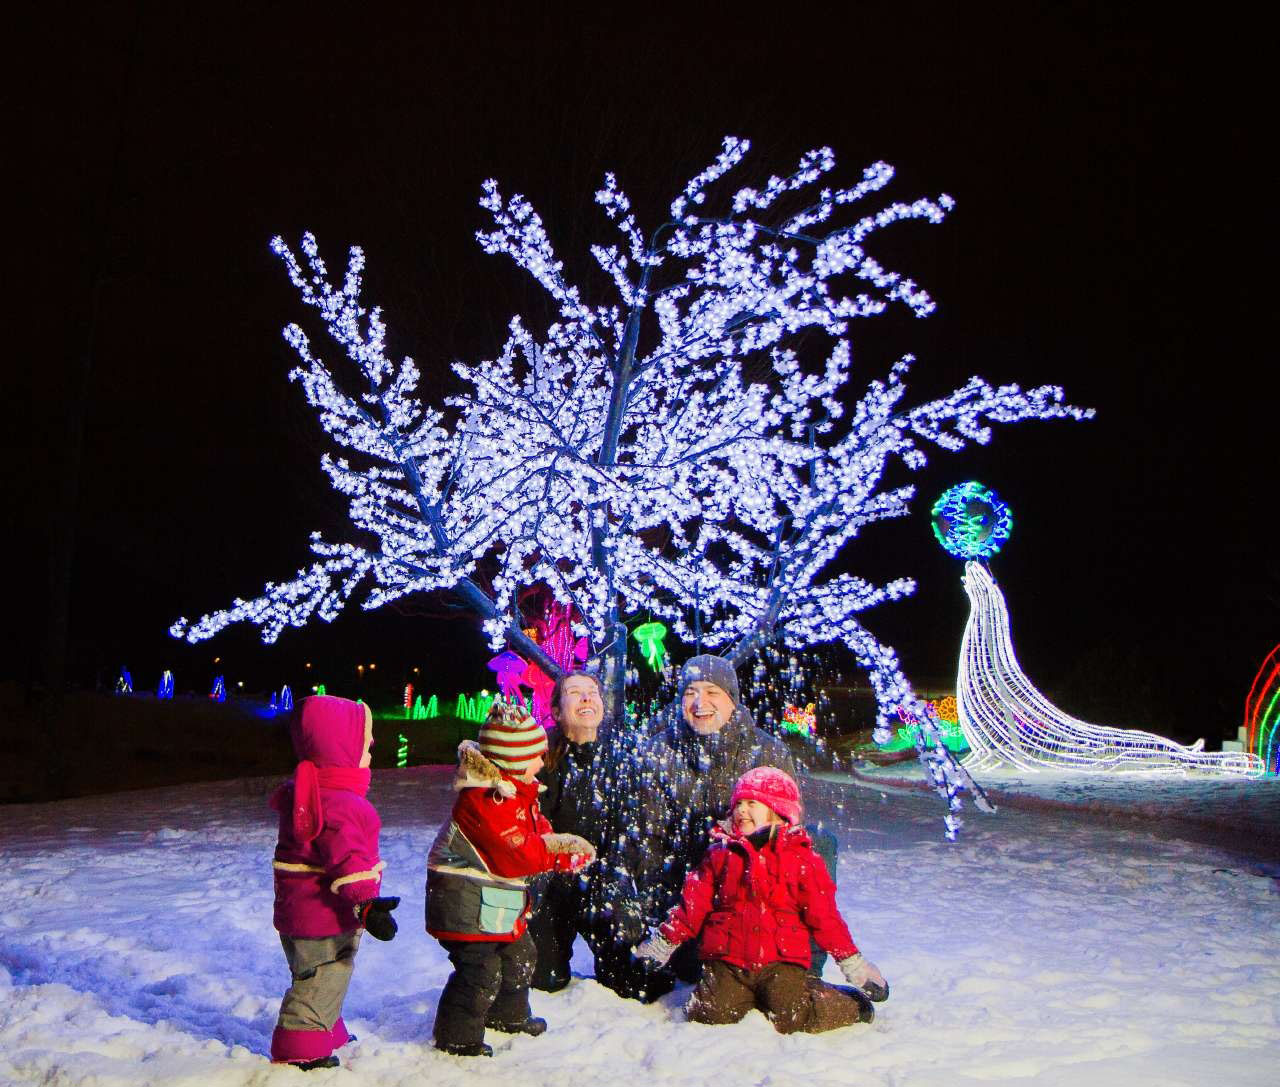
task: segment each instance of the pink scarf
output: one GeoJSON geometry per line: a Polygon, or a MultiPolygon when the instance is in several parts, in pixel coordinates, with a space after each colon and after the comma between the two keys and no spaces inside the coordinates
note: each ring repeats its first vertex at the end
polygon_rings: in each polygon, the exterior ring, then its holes
{"type": "Polygon", "coordinates": [[[317,768],[309,759],[298,763],[294,779],[281,785],[272,795],[270,803],[274,810],[283,810],[287,792],[292,789],[292,821],[294,833],[300,843],[308,843],[316,838],[324,825],[321,789],[342,789],[365,797],[370,785],[371,773],[369,768],[340,767],[317,768]]]}

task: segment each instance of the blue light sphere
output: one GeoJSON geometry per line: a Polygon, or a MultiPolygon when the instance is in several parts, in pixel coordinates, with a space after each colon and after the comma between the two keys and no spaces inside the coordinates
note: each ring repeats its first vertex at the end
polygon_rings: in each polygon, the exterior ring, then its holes
{"type": "Polygon", "coordinates": [[[974,480],[950,488],[935,503],[931,511],[934,534],[943,548],[951,555],[962,560],[986,559],[998,552],[1011,533],[1012,517],[1008,506],[990,489],[974,480]]]}

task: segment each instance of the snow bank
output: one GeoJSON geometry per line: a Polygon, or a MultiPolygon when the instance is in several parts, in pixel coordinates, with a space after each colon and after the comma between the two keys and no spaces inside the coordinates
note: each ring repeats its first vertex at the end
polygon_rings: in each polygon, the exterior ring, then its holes
{"type": "MultiPolygon", "coordinates": [[[[805,787],[812,816],[823,816],[840,838],[839,900],[856,938],[892,982],[892,996],[873,1023],[819,1036],[779,1037],[757,1012],[733,1027],[702,1027],[682,1020],[683,989],[649,1007],[620,1000],[585,975],[557,995],[533,994],[534,1010],[551,1024],[543,1038],[490,1036],[497,1053],[490,1063],[446,1057],[430,1048],[432,1017],[449,963],[421,926],[425,851],[450,802],[446,767],[376,772],[371,797],[383,814],[387,893],[402,894],[401,933],[393,944],[363,943],[345,1015],[358,1041],[341,1051],[344,1068],[309,1074],[270,1065],[264,1055],[288,972],[270,921],[273,824],[264,805],[273,780],[219,782],[5,809],[0,930],[0,1083],[208,1085],[474,1083],[481,1073],[539,1087],[630,1078],[653,1085],[704,1082],[782,1087],[819,1084],[953,1085],[971,1083],[1108,1086],[1274,1083],[1280,1047],[1275,994],[1280,991],[1280,871],[1250,858],[1083,813],[1005,809],[995,817],[970,816],[960,843],[944,843],[936,799],[816,780],[805,787]]],[[[1276,789],[1258,788],[1204,810],[1224,820],[1275,818],[1276,789]]],[[[1130,781],[1133,805],[1161,805],[1157,785],[1130,781]]],[[[591,963],[579,955],[574,968],[588,976],[591,963]]]]}

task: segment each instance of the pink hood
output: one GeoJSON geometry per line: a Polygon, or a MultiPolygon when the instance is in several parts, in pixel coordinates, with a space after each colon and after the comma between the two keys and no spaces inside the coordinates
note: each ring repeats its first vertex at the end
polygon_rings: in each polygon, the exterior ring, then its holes
{"type": "Polygon", "coordinates": [[[347,699],[333,696],[315,695],[303,698],[290,720],[290,733],[295,753],[299,760],[309,760],[318,768],[357,767],[362,758],[365,736],[365,706],[347,699]]]}

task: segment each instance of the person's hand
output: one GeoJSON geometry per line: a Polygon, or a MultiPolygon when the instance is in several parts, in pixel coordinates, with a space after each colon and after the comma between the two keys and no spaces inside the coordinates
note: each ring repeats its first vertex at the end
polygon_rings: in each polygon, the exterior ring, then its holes
{"type": "Polygon", "coordinates": [[[398,925],[390,913],[400,904],[400,898],[394,896],[375,898],[359,904],[355,908],[356,918],[369,934],[380,941],[391,941],[398,930],[398,925]]]}
{"type": "Polygon", "coordinates": [[[648,961],[658,966],[665,966],[669,961],[679,945],[671,943],[663,937],[659,931],[653,930],[643,942],[633,949],[633,954],[635,958],[648,961]]]}
{"type": "Polygon", "coordinates": [[[592,844],[578,835],[550,833],[543,835],[543,840],[552,856],[553,870],[559,872],[572,872],[577,871],[596,860],[596,850],[592,844]]]}
{"type": "Polygon", "coordinates": [[[878,991],[887,995],[887,983],[878,968],[860,953],[856,953],[836,963],[849,984],[863,990],[874,998],[878,991]]]}

